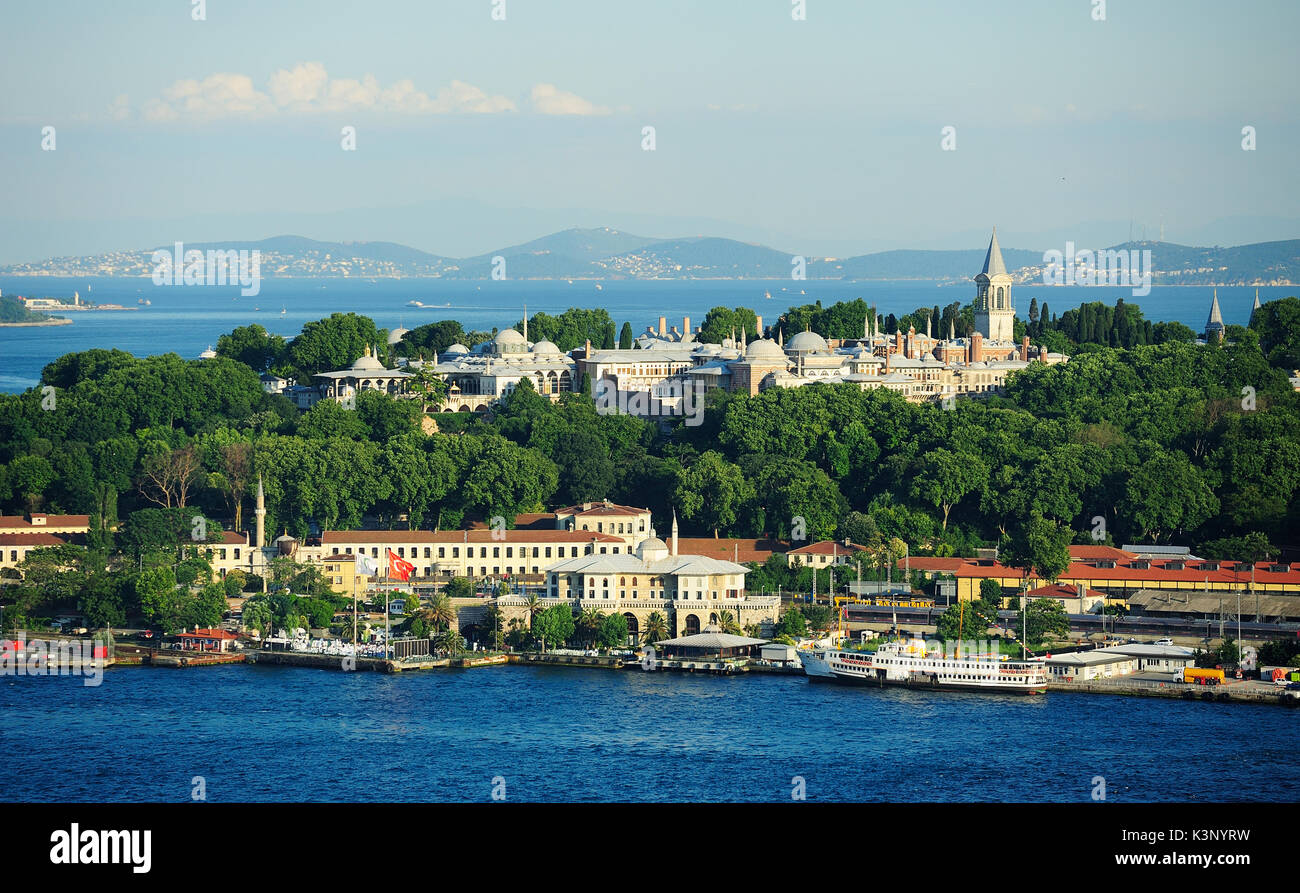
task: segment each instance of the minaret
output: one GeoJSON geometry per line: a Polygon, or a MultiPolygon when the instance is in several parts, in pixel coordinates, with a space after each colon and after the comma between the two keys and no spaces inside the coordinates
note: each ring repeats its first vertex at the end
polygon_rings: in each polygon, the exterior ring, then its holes
{"type": "Polygon", "coordinates": [[[256,548],[260,549],[265,547],[264,535],[264,526],[266,510],[263,484],[261,475],[259,474],[255,513],[256,523],[256,535],[255,544],[256,548]]]}
{"type": "Polygon", "coordinates": [[[930,313],[927,313],[927,317],[926,334],[927,339],[932,339],[932,317],[930,313]]]}
{"type": "Polygon", "coordinates": [[[678,556],[678,525],[676,513],[674,507],[671,531],[671,556],[678,556]]]}
{"type": "Polygon", "coordinates": [[[950,319],[949,341],[955,341],[955,325],[954,320],[950,319]]]}
{"type": "Polygon", "coordinates": [[[523,329],[522,334],[526,344],[528,340],[528,321],[526,303],[526,301],[523,306],[523,329]]]}
{"type": "Polygon", "coordinates": [[[1015,314],[1011,294],[1012,280],[1006,269],[996,233],[994,228],[983,268],[975,278],[977,285],[977,299],[975,317],[975,328],[989,341],[1011,341],[1014,336],[1014,322],[1015,314]]]}
{"type": "Polygon", "coordinates": [[[1261,308],[1261,306],[1258,295],[1258,288],[1256,288],[1252,310],[1248,325],[1253,326],[1256,314],[1261,308]]]}
{"type": "Polygon", "coordinates": [[[1208,342],[1212,340],[1221,340],[1224,333],[1224,324],[1222,319],[1220,307],[1217,298],[1217,287],[1213,293],[1212,305],[1205,329],[1205,340],[1208,342]]]}

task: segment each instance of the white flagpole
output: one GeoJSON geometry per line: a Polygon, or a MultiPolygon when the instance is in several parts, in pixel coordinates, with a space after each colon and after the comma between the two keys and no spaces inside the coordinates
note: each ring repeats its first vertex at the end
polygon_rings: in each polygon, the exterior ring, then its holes
{"type": "MultiPolygon", "coordinates": [[[[389,589],[385,587],[385,655],[386,659],[390,657],[391,633],[391,629],[389,603],[389,589]]],[[[389,551],[386,547],[385,554],[385,577],[391,577],[391,572],[389,551]]]]}

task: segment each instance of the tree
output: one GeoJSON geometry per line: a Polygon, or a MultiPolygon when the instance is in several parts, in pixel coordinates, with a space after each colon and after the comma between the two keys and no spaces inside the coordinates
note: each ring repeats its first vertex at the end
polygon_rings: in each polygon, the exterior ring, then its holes
{"type": "Polygon", "coordinates": [[[977,456],[939,448],[922,455],[912,488],[912,495],[941,509],[943,514],[942,530],[946,531],[951,509],[967,494],[980,490],[989,477],[988,466],[977,456]]]}
{"type": "Polygon", "coordinates": [[[140,494],[150,501],[167,508],[177,507],[183,508],[187,505],[190,491],[198,483],[201,461],[198,451],[193,445],[173,450],[160,441],[153,441],[149,446],[141,463],[142,473],[138,487],[140,494]]]}
{"type": "Polygon", "coordinates": [[[1000,606],[1003,598],[1003,593],[1001,585],[997,581],[987,578],[980,581],[980,600],[992,605],[1000,606]]]}
{"type": "Polygon", "coordinates": [[[619,647],[626,644],[629,634],[627,619],[622,613],[612,613],[601,618],[596,640],[600,646],[608,648],[619,647]]]}
{"type": "Polygon", "coordinates": [[[238,327],[229,333],[219,336],[215,350],[218,355],[242,363],[258,373],[264,372],[282,363],[286,353],[286,342],[282,336],[270,334],[260,325],[253,324],[248,326],[238,327]]]}
{"type": "Polygon", "coordinates": [[[1120,516],[1142,535],[1155,541],[1169,534],[1193,531],[1219,510],[1220,503],[1201,474],[1183,454],[1161,453],[1139,465],[1129,477],[1119,507],[1120,516]]]}
{"type": "Polygon", "coordinates": [[[1068,528],[1053,521],[1045,519],[1035,508],[1026,520],[1014,526],[1010,537],[999,556],[1007,566],[1019,568],[1042,579],[1054,581],[1070,566],[1069,546],[1072,538],[1068,528]]]}
{"type": "Polygon", "coordinates": [[[950,641],[982,637],[986,635],[989,628],[998,624],[997,606],[981,599],[965,600],[949,606],[936,622],[936,634],[941,640],[950,641]]]}
{"type": "Polygon", "coordinates": [[[634,339],[632,329],[630,323],[625,321],[620,331],[619,344],[619,348],[625,350],[632,349],[634,339]]]}
{"type": "Polygon", "coordinates": [[[752,489],[739,467],[725,460],[720,453],[711,451],[703,453],[694,464],[683,472],[674,500],[685,519],[714,532],[731,528],[736,522],[742,507],[752,496],[752,489]]]}
{"type": "Polygon", "coordinates": [[[552,647],[558,647],[572,637],[575,631],[575,625],[571,609],[567,603],[560,603],[544,610],[535,618],[534,633],[541,639],[543,652],[545,652],[547,642],[551,643],[552,647]]]}
{"type": "Polygon", "coordinates": [[[373,345],[378,350],[386,341],[370,318],[353,313],[335,312],[328,318],[304,324],[300,334],[288,344],[288,360],[300,381],[309,381],[315,373],[347,368],[373,345]]]}
{"type": "Polygon", "coordinates": [[[444,592],[450,598],[465,598],[474,596],[472,581],[467,577],[459,576],[455,576],[447,583],[444,592]]]}
{"type": "Polygon", "coordinates": [[[733,613],[726,610],[718,612],[717,625],[722,633],[739,635],[742,631],[733,613]]]}
{"type": "Polygon", "coordinates": [[[669,635],[667,623],[663,614],[658,611],[652,611],[647,617],[642,639],[643,643],[652,644],[667,639],[669,635]]]}
{"type": "Polygon", "coordinates": [[[1023,630],[1029,645],[1036,648],[1049,638],[1058,639],[1067,639],[1070,634],[1070,625],[1068,617],[1061,602],[1055,599],[1040,598],[1030,600],[1027,606],[1021,606],[1017,627],[1023,630]]]}
{"type": "Polygon", "coordinates": [[[1271,365],[1287,370],[1300,369],[1300,299],[1294,297],[1266,302],[1253,315],[1250,326],[1260,335],[1260,347],[1271,365]]]}
{"type": "Polygon", "coordinates": [[[181,603],[177,590],[177,583],[172,569],[168,567],[157,567],[144,570],[136,579],[136,595],[144,615],[150,623],[157,626],[163,633],[171,633],[182,625],[181,603]]]}

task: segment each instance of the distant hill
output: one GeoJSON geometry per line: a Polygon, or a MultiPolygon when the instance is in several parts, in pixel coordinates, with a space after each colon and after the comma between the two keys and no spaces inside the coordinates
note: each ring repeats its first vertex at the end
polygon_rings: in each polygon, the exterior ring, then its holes
{"type": "MultiPolygon", "coordinates": [[[[263,277],[424,278],[485,279],[492,275],[495,257],[505,258],[505,275],[511,279],[661,279],[732,278],[785,279],[791,275],[793,254],[762,245],[706,236],[659,240],[606,228],[571,229],[469,258],[449,258],[391,242],[323,242],[289,234],[252,242],[186,243],[186,250],[260,250],[263,277]]],[[[1282,285],[1300,282],[1300,239],[1229,247],[1192,247],[1160,242],[1136,242],[1108,247],[1152,251],[1153,281],[1157,284],[1200,285],[1282,285]]],[[[968,280],[982,267],[985,247],[946,251],[895,250],[842,258],[806,257],[808,278],[864,280],[968,280]]],[[[69,257],[0,268],[0,274],[16,275],[148,277],[152,273],[154,248],[86,257],[69,257]]],[[[1021,282],[1042,276],[1043,251],[1003,248],[1008,270],[1021,282]]]]}

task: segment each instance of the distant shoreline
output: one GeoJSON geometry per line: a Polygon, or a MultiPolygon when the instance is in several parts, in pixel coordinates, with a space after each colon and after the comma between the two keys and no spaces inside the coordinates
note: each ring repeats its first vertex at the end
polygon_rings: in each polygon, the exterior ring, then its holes
{"type": "Polygon", "coordinates": [[[55,317],[48,320],[33,322],[0,322],[0,327],[36,327],[68,325],[73,322],[71,319],[55,317]]]}
{"type": "MultiPolygon", "coordinates": [[[[942,287],[971,282],[968,278],[957,279],[923,276],[859,279],[809,276],[806,280],[792,280],[782,277],[740,276],[645,277],[612,276],[608,277],[561,276],[557,277],[513,277],[507,281],[530,282],[728,282],[871,283],[915,282],[931,282],[942,287]]],[[[316,281],[327,280],[345,282],[398,281],[428,281],[466,283],[496,282],[489,277],[474,278],[437,275],[390,275],[374,274],[347,276],[322,274],[298,276],[284,275],[266,275],[263,279],[281,281],[316,281]]],[[[1153,276],[1151,286],[1194,288],[1281,288],[1300,287],[1300,282],[1290,280],[1262,282],[1219,281],[1202,283],[1164,282],[1153,276]]],[[[109,275],[87,271],[51,273],[37,272],[17,272],[0,270],[0,276],[19,278],[39,278],[127,280],[149,279],[151,274],[127,275],[109,275]]],[[[1082,283],[1044,283],[1033,278],[1012,282],[1018,286],[1038,288],[1092,287],[1102,289],[1129,288],[1106,283],[1089,286],[1082,283]]],[[[135,310],[133,307],[109,308],[84,308],[85,310],[112,309],[135,310]]]]}

